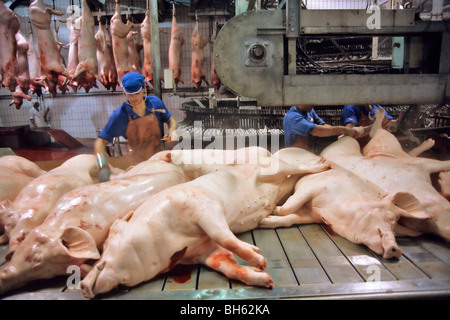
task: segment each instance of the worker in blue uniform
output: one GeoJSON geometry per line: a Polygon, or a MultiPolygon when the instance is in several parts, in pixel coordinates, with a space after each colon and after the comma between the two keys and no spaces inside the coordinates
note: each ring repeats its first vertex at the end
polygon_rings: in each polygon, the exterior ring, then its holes
{"type": "Polygon", "coordinates": [[[122,84],[125,102],[119,107],[114,110],[110,116],[107,123],[99,134],[94,144],[94,151],[97,157],[99,169],[99,178],[100,182],[108,181],[111,173],[107,158],[106,149],[106,145],[112,142],[114,137],[118,137],[122,136],[128,140],[128,144],[131,149],[131,164],[135,164],[147,160],[154,154],[162,150],[162,138],[167,141],[171,141],[176,140],[176,135],[177,123],[172,116],[171,112],[167,109],[162,100],[155,96],[147,96],[145,80],[141,74],[136,72],[131,72],[126,74],[122,78],[122,84]],[[168,127],[168,131],[166,135],[162,137],[163,129],[163,123],[167,123],[168,127]]]}
{"type": "Polygon", "coordinates": [[[314,152],[310,137],[312,136],[319,137],[327,137],[343,135],[348,135],[356,138],[368,133],[367,128],[359,127],[351,128],[343,126],[333,126],[325,123],[325,121],[318,116],[312,105],[297,105],[291,107],[285,115],[283,122],[284,135],[285,143],[285,147],[299,147],[314,152]]]}
{"type": "MultiPolygon", "coordinates": [[[[352,128],[352,127],[363,126],[371,126],[375,120],[375,114],[376,109],[381,109],[384,111],[385,115],[382,125],[383,128],[390,131],[391,129],[391,124],[395,122],[393,122],[393,117],[389,115],[383,107],[379,105],[345,105],[342,110],[341,115],[341,125],[352,128]]],[[[359,143],[362,149],[368,142],[370,140],[370,136],[364,136],[357,139],[359,143]]]]}
{"type": "Polygon", "coordinates": [[[393,117],[389,115],[383,107],[379,105],[345,105],[342,110],[341,115],[341,124],[344,126],[365,126],[373,124],[375,117],[375,110],[378,108],[383,109],[385,113],[385,121],[383,127],[390,121],[388,120],[393,120],[393,117]]]}

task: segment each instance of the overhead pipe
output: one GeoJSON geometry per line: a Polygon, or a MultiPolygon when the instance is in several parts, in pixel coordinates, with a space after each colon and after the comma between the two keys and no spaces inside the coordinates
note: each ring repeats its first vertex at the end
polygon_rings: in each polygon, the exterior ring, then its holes
{"type": "Polygon", "coordinates": [[[158,16],[158,0],[148,0],[148,6],[150,9],[150,17],[151,21],[150,25],[151,29],[151,36],[153,63],[154,90],[154,95],[162,99],[161,80],[161,74],[160,41],[159,35],[158,16]]]}

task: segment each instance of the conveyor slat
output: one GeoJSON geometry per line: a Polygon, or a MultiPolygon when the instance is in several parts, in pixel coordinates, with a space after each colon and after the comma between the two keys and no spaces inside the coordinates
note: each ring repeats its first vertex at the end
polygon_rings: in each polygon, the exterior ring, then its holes
{"type": "Polygon", "coordinates": [[[364,280],[361,277],[355,270],[347,259],[330,239],[318,224],[311,224],[299,227],[306,240],[317,257],[325,271],[328,275],[333,283],[354,282],[360,282],[364,280]]]}
{"type": "MultiPolygon", "coordinates": [[[[274,280],[274,289],[252,287],[235,280],[231,280],[205,266],[178,266],[174,270],[131,288],[120,286],[109,293],[96,297],[100,299],[307,299],[392,298],[450,297],[450,246],[437,237],[423,236],[415,238],[405,237],[398,237],[397,241],[404,253],[400,259],[385,259],[375,254],[363,245],[354,244],[319,225],[313,224],[285,228],[271,229],[258,229],[237,235],[239,239],[257,245],[262,249],[261,254],[267,259],[267,271],[274,280]],[[380,281],[370,281],[371,272],[366,269],[372,265],[380,268],[380,281]]],[[[62,276],[52,279],[35,281],[2,297],[2,299],[85,299],[77,290],[66,288],[67,277],[62,276]]],[[[0,246],[0,261],[4,261],[8,246],[0,246]]],[[[236,256],[238,264],[245,265],[249,264],[236,256]]]]}

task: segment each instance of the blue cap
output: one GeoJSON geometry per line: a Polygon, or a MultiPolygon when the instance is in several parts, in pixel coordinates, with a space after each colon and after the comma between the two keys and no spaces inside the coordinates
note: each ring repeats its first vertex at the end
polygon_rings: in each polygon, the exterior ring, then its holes
{"type": "Polygon", "coordinates": [[[137,93],[145,86],[145,82],[144,78],[140,73],[136,72],[130,72],[125,74],[122,78],[122,86],[125,92],[129,94],[133,94],[137,93]]]}

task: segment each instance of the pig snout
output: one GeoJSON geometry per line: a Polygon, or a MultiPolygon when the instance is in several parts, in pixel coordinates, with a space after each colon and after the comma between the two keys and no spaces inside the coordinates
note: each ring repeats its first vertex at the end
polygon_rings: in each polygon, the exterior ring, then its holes
{"type": "Polygon", "coordinates": [[[389,259],[390,258],[400,258],[402,254],[402,251],[398,246],[396,242],[394,234],[390,231],[384,231],[380,229],[381,243],[383,250],[383,258],[389,259]]]}
{"type": "Polygon", "coordinates": [[[14,289],[18,288],[24,284],[25,283],[24,278],[25,277],[20,276],[17,271],[13,266],[9,265],[4,265],[0,270],[0,295],[2,295],[7,292],[14,289]]]}
{"type": "Polygon", "coordinates": [[[80,283],[80,288],[83,295],[88,298],[92,299],[98,294],[110,291],[118,285],[118,282],[114,275],[111,269],[107,267],[105,261],[101,261],[94,267],[80,283]]]}

